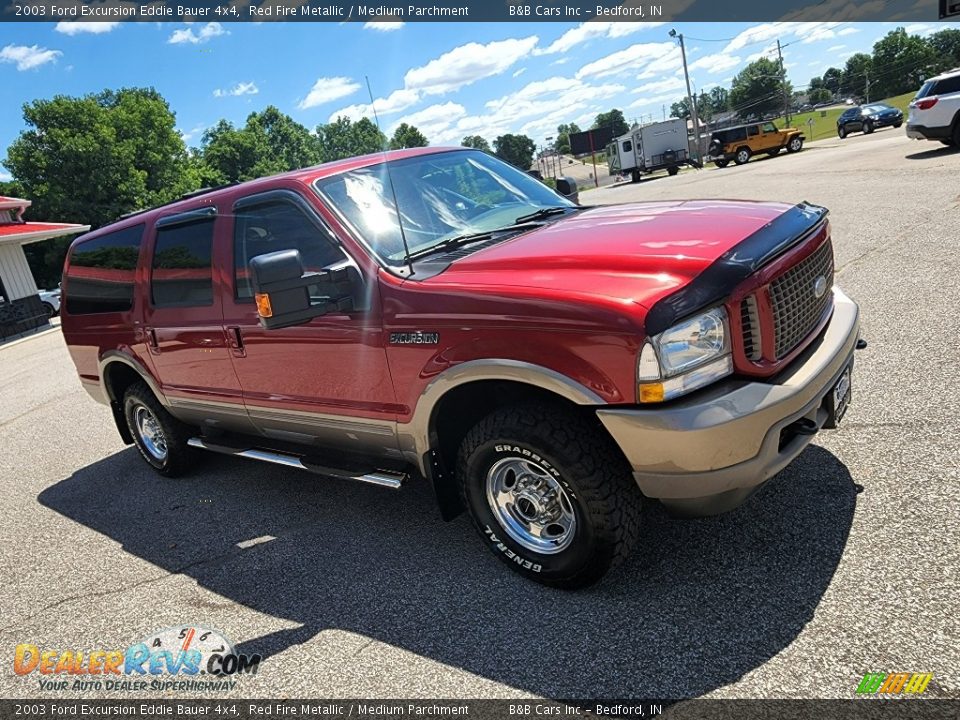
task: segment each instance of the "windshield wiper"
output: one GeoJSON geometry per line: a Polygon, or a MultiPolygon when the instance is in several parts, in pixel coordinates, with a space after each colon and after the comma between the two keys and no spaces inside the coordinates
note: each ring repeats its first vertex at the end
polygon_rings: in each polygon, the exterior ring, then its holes
{"type": "Polygon", "coordinates": [[[542,224],[528,221],[521,222],[517,221],[512,225],[479,232],[464,234],[445,239],[434,245],[409,253],[406,260],[414,260],[442,250],[448,250],[491,238],[495,235],[501,235],[519,232],[530,227],[538,227],[542,224]]]}
{"type": "Polygon", "coordinates": [[[529,214],[518,217],[514,220],[515,224],[521,224],[541,219],[553,215],[567,212],[568,211],[577,209],[569,206],[555,206],[542,208],[529,214]]]}

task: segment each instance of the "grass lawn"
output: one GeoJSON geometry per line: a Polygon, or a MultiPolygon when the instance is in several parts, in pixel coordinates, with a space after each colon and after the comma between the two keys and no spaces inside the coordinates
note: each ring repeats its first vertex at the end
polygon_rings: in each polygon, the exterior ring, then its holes
{"type": "MultiPolygon", "coordinates": [[[[791,126],[801,129],[808,140],[820,139],[837,136],[836,127],[836,121],[838,117],[848,106],[836,106],[803,113],[791,117],[791,126]],[[812,117],[813,121],[812,126],[807,123],[812,117]]],[[[906,119],[907,107],[915,95],[915,91],[882,100],[874,101],[897,107],[903,111],[906,119]]],[[[783,117],[773,120],[779,128],[785,126],[783,117]]]]}

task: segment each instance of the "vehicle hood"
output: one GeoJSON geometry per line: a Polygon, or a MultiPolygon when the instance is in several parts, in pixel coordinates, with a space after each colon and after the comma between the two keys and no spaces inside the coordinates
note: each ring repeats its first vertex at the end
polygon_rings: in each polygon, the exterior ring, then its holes
{"type": "Polygon", "coordinates": [[[687,284],[728,250],[794,206],[790,204],[725,200],[700,200],[638,203],[586,209],[545,226],[454,261],[445,271],[425,281],[427,285],[485,287],[507,292],[512,288],[539,289],[554,300],[566,296],[596,296],[622,303],[626,301],[649,307],[659,299],[687,284]]]}

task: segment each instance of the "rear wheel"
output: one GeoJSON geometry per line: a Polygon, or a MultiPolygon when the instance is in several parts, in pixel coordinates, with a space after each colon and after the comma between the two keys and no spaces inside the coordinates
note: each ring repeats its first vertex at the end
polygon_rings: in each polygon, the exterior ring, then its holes
{"type": "Polygon", "coordinates": [[[939,142],[946,146],[952,146],[955,144],[953,140],[945,138],[946,139],[940,139],[939,142]]]}
{"type": "Polygon", "coordinates": [[[720,159],[714,161],[715,166],[719,168],[724,168],[728,166],[729,161],[725,159],[720,159]]]}
{"type": "Polygon", "coordinates": [[[192,434],[189,427],[170,415],[153,394],[145,382],[139,381],[130,386],[124,395],[124,415],[135,444],[143,459],[159,473],[168,477],[176,477],[182,475],[189,467],[196,452],[186,443],[192,434]]]}
{"type": "Polygon", "coordinates": [[[56,310],[53,305],[47,302],[43,302],[44,310],[48,318],[52,318],[57,314],[56,310]]]}
{"type": "Polygon", "coordinates": [[[838,135],[840,139],[845,139],[847,136],[847,131],[845,126],[840,126],[838,129],[838,135]]]}
{"type": "Polygon", "coordinates": [[[631,170],[631,182],[635,183],[640,181],[641,177],[640,171],[637,169],[631,170]]]}
{"type": "Polygon", "coordinates": [[[960,120],[955,122],[952,132],[951,140],[953,145],[960,147],[960,120]]]}
{"type": "Polygon", "coordinates": [[[561,410],[534,406],[517,406],[493,412],[468,433],[459,450],[457,471],[462,497],[476,527],[492,552],[519,574],[543,584],[567,589],[580,588],[596,582],[612,567],[628,555],[637,538],[642,497],[622,456],[598,427],[579,416],[561,410]]]}
{"type": "Polygon", "coordinates": [[[674,176],[678,174],[679,170],[679,167],[675,166],[670,166],[668,169],[668,173],[670,176],[674,176]]]}
{"type": "Polygon", "coordinates": [[[803,143],[803,139],[799,136],[795,136],[788,142],[787,149],[787,153],[794,153],[798,152],[802,149],[803,143]]]}
{"type": "Polygon", "coordinates": [[[898,122],[893,124],[893,127],[896,129],[900,128],[902,126],[902,122],[898,122]]]}
{"type": "Polygon", "coordinates": [[[740,165],[746,164],[749,160],[751,156],[751,151],[747,148],[739,148],[736,153],[734,159],[735,164],[740,165]]]}

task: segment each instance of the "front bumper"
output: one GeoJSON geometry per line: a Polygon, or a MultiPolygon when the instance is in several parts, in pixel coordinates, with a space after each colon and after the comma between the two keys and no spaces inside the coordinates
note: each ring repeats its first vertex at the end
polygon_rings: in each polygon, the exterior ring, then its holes
{"type": "Polygon", "coordinates": [[[811,442],[812,434],[792,433],[790,426],[803,419],[821,429],[829,416],[824,401],[852,359],[859,334],[859,307],[836,287],[834,312],[820,339],[807,348],[773,383],[739,379],[724,380],[687,398],[658,407],[597,410],[597,415],[633,467],[634,478],[645,495],[659,499],[676,513],[695,516],[715,514],[736,507],[768,479],[788,465],[811,442]]]}

